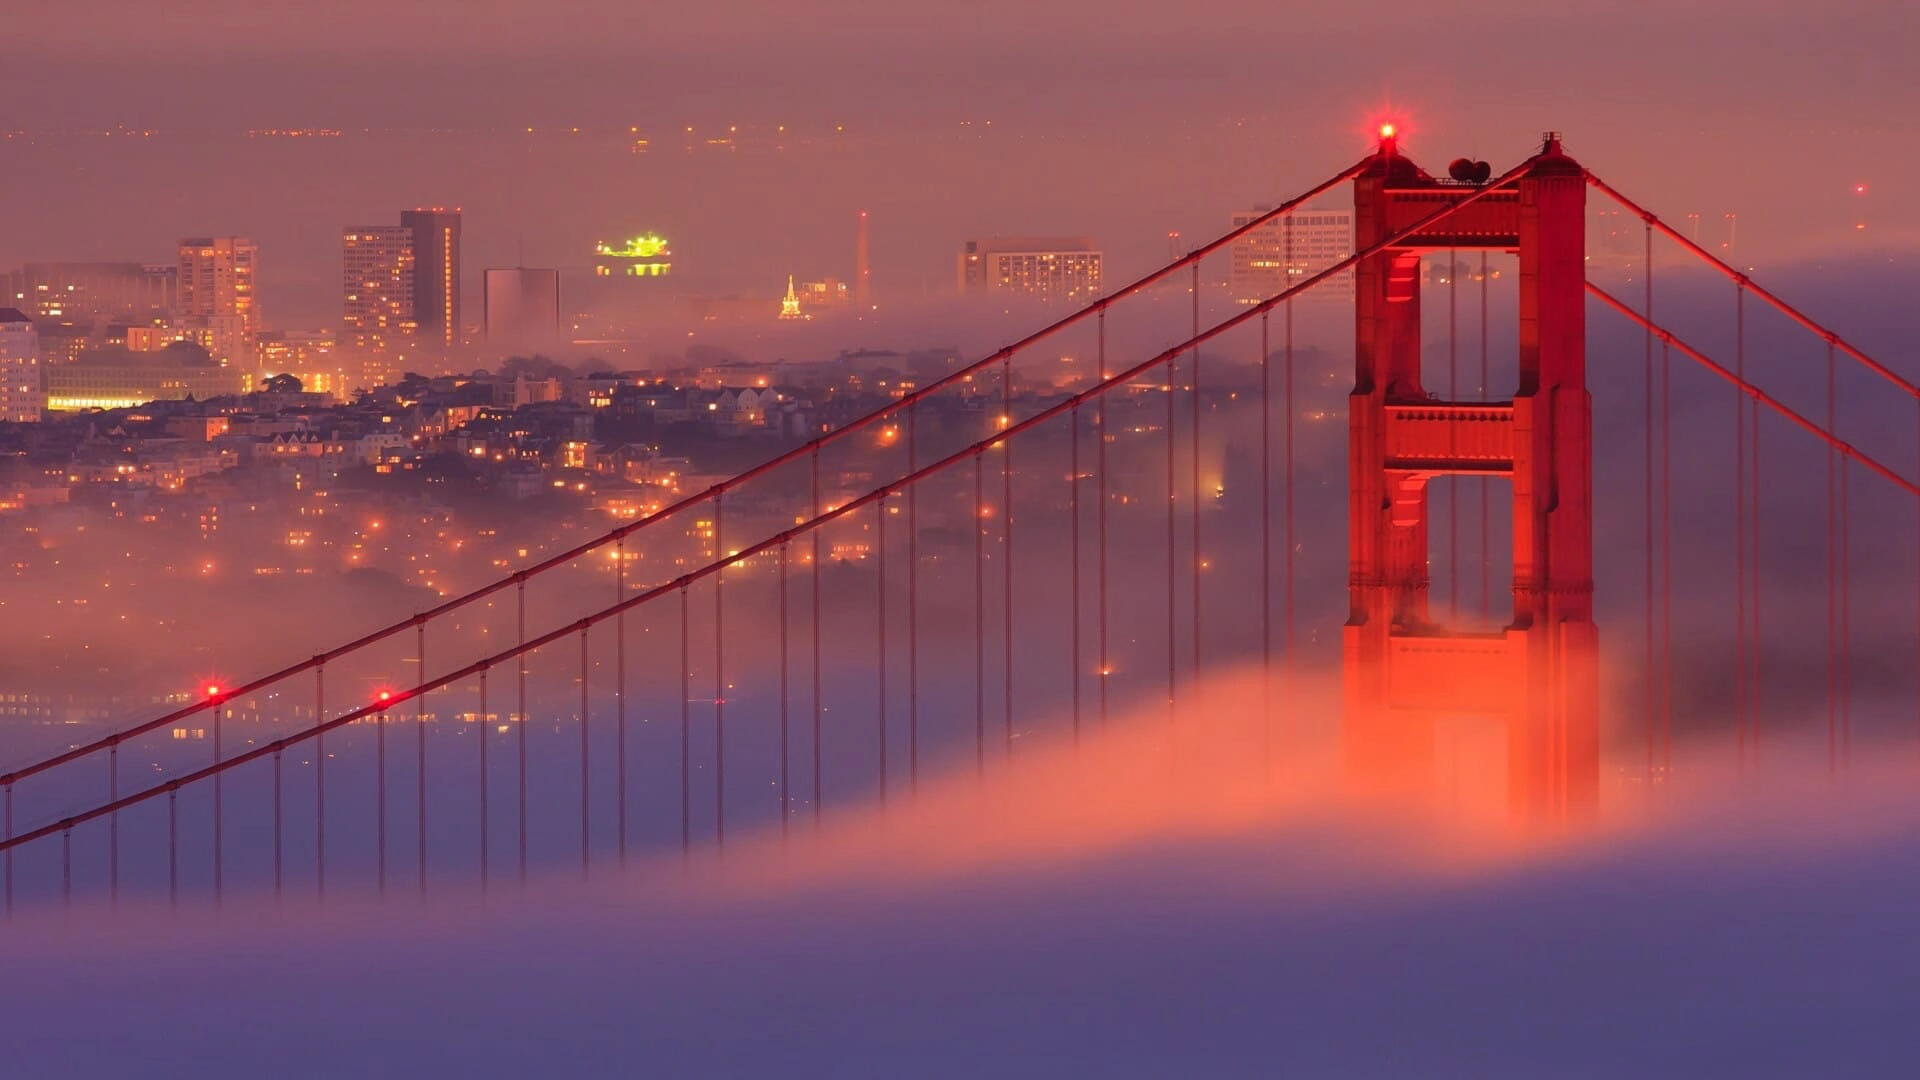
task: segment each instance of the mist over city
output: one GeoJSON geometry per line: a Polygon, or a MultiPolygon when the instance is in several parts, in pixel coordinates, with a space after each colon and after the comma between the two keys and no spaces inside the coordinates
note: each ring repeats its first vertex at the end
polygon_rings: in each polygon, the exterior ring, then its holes
{"type": "Polygon", "coordinates": [[[1668,2],[1557,10],[1499,0],[1379,13],[1242,2],[713,3],[670,9],[599,0],[73,3],[8,13],[0,137],[0,1039],[18,1075],[927,1076],[1894,1075],[1913,1055],[1907,898],[1920,880],[1920,558],[1919,101],[1905,66],[1920,24],[1902,5],[1668,2]]]}

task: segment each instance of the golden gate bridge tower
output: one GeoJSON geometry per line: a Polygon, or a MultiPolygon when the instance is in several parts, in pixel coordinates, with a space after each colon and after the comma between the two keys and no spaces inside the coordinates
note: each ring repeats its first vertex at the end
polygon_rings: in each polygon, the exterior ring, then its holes
{"type": "Polygon", "coordinates": [[[1535,824],[1588,814],[1597,800],[1600,772],[1598,642],[1593,616],[1592,413],[1585,371],[1585,173],[1549,132],[1540,153],[1512,180],[1484,192],[1485,176],[1437,179],[1400,154],[1393,128],[1386,126],[1377,154],[1355,179],[1355,245],[1361,252],[1388,244],[1357,263],[1355,386],[1350,397],[1350,614],[1344,630],[1345,753],[1351,778],[1364,788],[1409,792],[1431,790],[1438,780],[1450,723],[1466,714],[1499,726],[1489,756],[1504,773],[1507,808],[1516,821],[1535,824]],[[1509,402],[1459,403],[1439,400],[1422,386],[1420,261],[1424,252],[1477,250],[1518,253],[1518,383],[1509,402]],[[1464,631],[1435,622],[1428,604],[1428,481],[1447,474],[1510,479],[1513,503],[1512,619],[1492,632],[1464,631]],[[1464,204],[1428,227],[1387,243],[1450,204],[1464,204]]]}

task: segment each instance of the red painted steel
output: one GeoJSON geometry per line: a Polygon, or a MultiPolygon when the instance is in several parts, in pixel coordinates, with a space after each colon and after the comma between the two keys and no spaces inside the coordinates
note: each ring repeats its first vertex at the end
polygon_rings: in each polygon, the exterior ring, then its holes
{"type": "Polygon", "coordinates": [[[1510,177],[1479,189],[1436,181],[1386,141],[1355,184],[1357,245],[1370,248],[1418,212],[1486,195],[1475,214],[1441,229],[1423,230],[1360,261],[1357,275],[1355,388],[1350,398],[1350,615],[1344,634],[1345,750],[1351,780],[1366,789],[1431,790],[1464,715],[1505,725],[1502,752],[1479,751],[1477,766],[1504,776],[1509,812],[1526,823],[1587,816],[1595,810],[1600,782],[1598,637],[1592,619],[1591,398],[1585,387],[1584,171],[1550,134],[1541,152],[1510,177]],[[1421,383],[1420,251],[1518,247],[1520,266],[1520,378],[1510,406],[1435,403],[1421,383]],[[1459,632],[1434,620],[1429,607],[1428,480],[1452,472],[1511,476],[1513,483],[1513,614],[1498,634],[1459,632]]]}

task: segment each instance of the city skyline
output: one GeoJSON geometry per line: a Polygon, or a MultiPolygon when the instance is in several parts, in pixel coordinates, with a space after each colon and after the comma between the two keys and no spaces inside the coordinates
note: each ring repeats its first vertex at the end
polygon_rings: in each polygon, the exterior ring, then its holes
{"type": "Polygon", "coordinates": [[[1371,11],[1226,0],[715,3],[183,0],[168,9],[74,0],[10,18],[0,93],[24,104],[0,128],[0,900],[6,1062],[24,1075],[929,1076],[1893,1075],[1920,1050],[1907,971],[1920,795],[1920,331],[1920,154],[1905,5],[1647,0],[1564,10],[1511,0],[1371,11]]]}
{"type": "MultiPolygon", "coordinates": [[[[469,266],[566,266],[634,224],[659,230],[680,245],[676,274],[730,293],[756,284],[776,298],[785,275],[849,277],[845,221],[860,209],[874,214],[874,282],[910,298],[951,278],[949,250],[963,237],[998,232],[1096,235],[1115,270],[1151,268],[1167,231],[1206,236],[1229,211],[1268,202],[1307,177],[1301,164],[1364,153],[1369,114],[1398,105],[1411,147],[1440,162],[1459,154],[1501,163],[1525,149],[1506,133],[1553,125],[1581,152],[1610,160],[1671,216],[1699,213],[1711,228],[1733,211],[1756,266],[1883,251],[1913,238],[1913,115],[1882,47],[1898,35],[1861,35],[1779,3],[1719,21],[1715,4],[1618,5],[1592,18],[1501,4],[1455,28],[1443,12],[1408,13],[1408,32],[1449,44],[1380,68],[1361,25],[1323,12],[1272,13],[1257,4],[1214,2],[1188,13],[1133,3],[1129,19],[1075,20],[1071,5],[977,5],[944,13],[840,3],[815,20],[837,34],[793,56],[764,56],[786,17],[768,5],[734,6],[763,18],[627,10],[602,3],[571,3],[569,20],[532,20],[501,4],[440,32],[441,47],[410,62],[402,93],[364,93],[325,74],[364,47],[285,2],[214,6],[197,45],[247,75],[248,95],[228,95],[196,76],[155,80],[138,101],[99,93],[87,74],[136,79],[145,47],[176,32],[145,16],[112,19],[99,39],[82,4],[23,16],[19,48],[0,84],[46,103],[7,129],[70,134],[0,140],[20,201],[0,204],[0,262],[160,257],[179,235],[249,234],[275,257],[265,309],[286,326],[318,326],[340,225],[385,220],[392,207],[459,205],[488,228],[468,230],[469,266]],[[916,82],[927,58],[1014,27],[996,42],[991,80],[916,82]],[[641,65],[621,62],[609,41],[677,41],[712,53],[695,63],[669,48],[641,65]],[[1217,165],[1174,178],[1150,150],[1186,140],[1217,165]],[[1577,24],[1581,55],[1547,60],[1536,40],[1577,24]],[[1281,61],[1318,89],[1275,92],[1262,65],[1281,61]],[[54,154],[87,163],[85,183],[52,183],[54,154]],[[1263,51],[1242,29],[1276,19],[1292,31],[1263,51]],[[1179,58],[1211,48],[1245,61],[1195,65],[1176,78],[1179,58]],[[1776,76],[1813,66],[1834,73],[1811,88],[1776,76]],[[835,63],[865,40],[887,45],[855,67],[835,63]],[[336,137],[248,137],[248,132],[319,130],[336,137]],[[1719,93],[1688,97],[1689,80],[1711,76],[1719,93]],[[83,36],[107,69],[71,53],[83,36]],[[1767,161],[1724,176],[1720,160],[1767,161]],[[576,41],[560,56],[526,43],[576,41]],[[1536,88],[1524,99],[1504,91],[1510,82],[1536,88]],[[82,136],[126,125],[132,136],[82,136]],[[814,69],[862,73],[820,79],[814,69]],[[271,59],[248,54],[273,41],[271,59]]],[[[1857,25],[1873,25],[1886,4],[1845,3],[1857,25]]]]}

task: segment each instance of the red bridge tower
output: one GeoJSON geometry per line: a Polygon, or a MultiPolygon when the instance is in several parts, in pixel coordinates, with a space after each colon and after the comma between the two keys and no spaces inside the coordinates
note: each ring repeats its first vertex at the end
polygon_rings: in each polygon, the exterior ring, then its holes
{"type": "MultiPolygon", "coordinates": [[[[1585,383],[1584,172],[1551,132],[1522,175],[1396,246],[1364,259],[1357,268],[1356,384],[1350,398],[1350,616],[1344,631],[1345,751],[1350,775],[1363,786],[1404,792],[1436,790],[1458,756],[1461,730],[1488,729],[1470,771],[1481,783],[1504,783],[1507,809],[1517,821],[1534,824],[1587,815],[1597,800],[1599,769],[1598,644],[1592,609],[1591,398],[1585,383]],[[1421,382],[1420,260],[1423,250],[1514,250],[1519,258],[1519,376],[1511,402],[1454,403],[1430,397],[1421,382]],[[1511,478],[1513,505],[1513,610],[1510,624],[1492,632],[1464,632],[1435,623],[1428,606],[1428,480],[1442,474],[1511,478]]],[[[1379,152],[1356,182],[1356,243],[1363,250],[1475,191],[1473,183],[1435,179],[1399,153],[1390,129],[1384,129],[1379,152]]]]}

